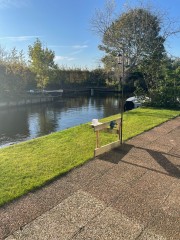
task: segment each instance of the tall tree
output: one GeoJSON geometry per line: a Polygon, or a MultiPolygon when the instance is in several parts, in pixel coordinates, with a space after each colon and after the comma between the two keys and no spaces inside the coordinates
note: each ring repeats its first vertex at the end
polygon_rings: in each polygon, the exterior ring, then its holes
{"type": "MultiPolygon", "coordinates": [[[[161,16],[163,15],[154,12],[147,7],[141,5],[140,7],[129,8],[125,11],[121,13],[118,17],[113,18],[114,10],[115,8],[114,1],[107,1],[105,10],[97,10],[94,18],[92,19],[91,24],[94,31],[100,35],[102,40],[102,44],[98,47],[105,52],[105,56],[102,60],[105,65],[110,71],[112,67],[116,70],[123,70],[117,67],[117,62],[116,58],[118,53],[121,53],[123,55],[125,62],[124,66],[125,76],[132,72],[141,66],[141,70],[146,70],[145,76],[151,76],[151,81],[156,74],[156,77],[159,70],[158,67],[163,57],[164,51],[165,53],[164,43],[167,38],[179,32],[179,28],[173,28],[171,20],[169,20],[168,24],[163,22],[161,16]],[[154,71],[153,76],[147,72],[147,66],[152,65],[149,67],[149,71],[154,71]]],[[[149,80],[150,78],[147,78],[147,87],[153,87],[149,80]]]]}
{"type": "Polygon", "coordinates": [[[41,41],[38,39],[34,42],[33,46],[29,46],[29,50],[30,64],[31,69],[36,75],[37,86],[41,88],[42,89],[44,89],[49,82],[53,70],[57,69],[57,66],[54,61],[55,55],[55,53],[47,48],[43,48],[41,41]]]}
{"type": "Polygon", "coordinates": [[[19,51],[15,48],[9,51],[6,51],[1,48],[0,49],[0,91],[2,92],[6,92],[7,90],[12,92],[16,92],[24,91],[27,87],[27,85],[32,84],[34,76],[33,75],[29,69],[26,62],[23,51],[19,51]]]}

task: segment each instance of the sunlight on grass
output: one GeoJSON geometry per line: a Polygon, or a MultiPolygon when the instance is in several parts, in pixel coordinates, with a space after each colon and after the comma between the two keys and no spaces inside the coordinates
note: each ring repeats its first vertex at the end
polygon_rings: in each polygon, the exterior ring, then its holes
{"type": "MultiPolygon", "coordinates": [[[[31,190],[36,188],[77,166],[93,158],[95,143],[95,134],[89,123],[85,124],[52,134],[12,146],[4,148],[0,150],[0,205],[1,205],[26,193],[31,190]]],[[[126,140],[151,128],[169,119],[179,115],[180,111],[154,109],[146,108],[142,108],[127,112],[124,115],[123,140],[126,140]]],[[[112,134],[102,133],[101,136],[101,144],[103,145],[115,140],[117,140],[117,136],[112,134]]],[[[100,120],[103,122],[118,118],[120,114],[100,120]]]]}

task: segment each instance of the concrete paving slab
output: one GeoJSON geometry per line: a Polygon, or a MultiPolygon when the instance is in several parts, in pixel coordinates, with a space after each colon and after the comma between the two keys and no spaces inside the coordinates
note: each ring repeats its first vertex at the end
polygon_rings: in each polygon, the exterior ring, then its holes
{"type": "Polygon", "coordinates": [[[168,134],[167,135],[168,140],[170,138],[172,138],[174,140],[178,139],[178,142],[176,143],[179,143],[180,137],[180,127],[177,128],[173,130],[168,134]]]}
{"type": "Polygon", "coordinates": [[[83,187],[83,190],[89,193],[93,196],[99,199],[105,203],[107,205],[111,204],[112,201],[117,198],[119,194],[127,188],[127,183],[124,182],[117,178],[117,179],[111,174],[107,174],[104,174],[101,178],[95,179],[89,184],[87,186],[83,187]]]}
{"type": "Polygon", "coordinates": [[[55,211],[50,210],[50,211],[42,215],[36,219],[32,222],[22,228],[22,230],[16,231],[13,235],[14,238],[20,240],[51,240],[58,239],[65,240],[71,238],[78,229],[79,228],[75,226],[67,221],[68,220],[61,215],[61,211],[60,210],[59,212],[57,207],[55,211]]]}
{"type": "Polygon", "coordinates": [[[25,226],[20,230],[14,232],[12,236],[16,239],[36,240],[36,239],[40,240],[53,239],[51,240],[58,239],[64,240],[69,239],[82,227],[89,221],[97,215],[104,209],[104,204],[97,200],[98,199],[93,198],[88,194],[82,191],[79,191],[74,194],[52,209],[43,214],[33,221],[25,226]]]}
{"type": "Polygon", "coordinates": [[[154,217],[150,222],[148,225],[147,230],[146,228],[145,233],[148,232],[153,232],[157,234],[158,235],[163,236],[168,240],[179,240],[180,238],[180,223],[179,218],[170,216],[163,212],[165,211],[156,211],[156,213],[154,217]]]}
{"type": "Polygon", "coordinates": [[[132,147],[133,149],[133,145],[127,144],[123,144],[123,145],[103,154],[99,156],[98,155],[98,159],[99,159],[106,162],[114,164],[118,164],[125,155],[127,155],[127,154],[131,149],[132,147]]]}
{"type": "Polygon", "coordinates": [[[169,125],[173,128],[176,128],[180,126],[180,117],[175,117],[177,118],[171,119],[171,120],[164,123],[165,124],[169,125]]]}
{"type": "Polygon", "coordinates": [[[163,154],[163,156],[167,158],[171,164],[178,168],[180,171],[180,156],[175,155],[171,155],[171,153],[167,153],[169,154],[163,154]]]}
{"type": "Polygon", "coordinates": [[[157,235],[156,233],[148,231],[145,230],[140,236],[140,237],[137,238],[137,240],[167,240],[167,238],[163,236],[157,235]]]}
{"type": "Polygon", "coordinates": [[[128,217],[137,221],[145,226],[150,220],[154,215],[155,211],[161,206],[169,194],[170,194],[171,188],[174,182],[174,179],[162,174],[153,173],[149,172],[142,176],[139,180],[135,182],[136,183],[125,190],[111,206],[128,217]]]}
{"type": "Polygon", "coordinates": [[[136,147],[142,147],[142,148],[146,146],[146,145],[151,143],[153,141],[151,141],[147,139],[145,141],[144,136],[142,139],[139,135],[138,137],[133,138],[127,141],[127,143],[136,147]]]}
{"type": "Polygon", "coordinates": [[[150,131],[145,132],[141,134],[140,134],[142,141],[144,138],[147,142],[147,140],[152,142],[153,141],[158,139],[159,138],[159,134],[156,132],[152,130],[150,131]]]}
{"type": "Polygon", "coordinates": [[[160,145],[170,146],[174,147],[178,145],[177,144],[176,141],[171,138],[171,136],[164,138],[160,138],[153,142],[153,144],[160,145]]]}
{"type": "Polygon", "coordinates": [[[179,126],[180,116],[178,116],[174,118],[169,121],[166,122],[170,124],[172,123],[173,124],[177,123],[177,126],[179,126]]]}
{"type": "Polygon", "coordinates": [[[61,202],[76,191],[78,190],[77,185],[67,182],[65,178],[63,177],[46,186],[41,189],[37,190],[26,195],[15,201],[0,208],[0,239],[12,233],[20,227],[30,222],[42,214],[55,206],[61,202]]]}
{"type": "Polygon", "coordinates": [[[163,154],[162,152],[155,151],[150,149],[146,151],[148,151],[148,152],[161,167],[161,168],[165,170],[168,175],[178,178],[180,177],[180,171],[178,167],[174,164],[173,163],[171,159],[171,154],[170,156],[167,152],[167,154],[163,154]]]}
{"type": "MultiPolygon", "coordinates": [[[[61,211],[61,215],[66,218],[69,222],[80,228],[87,224],[88,220],[89,221],[97,215],[102,211],[104,210],[105,206],[105,204],[96,198],[95,198],[88,193],[81,190],[68,198],[59,205],[59,207],[61,211]]],[[[54,211],[56,210],[55,208],[54,211]]]]}
{"type": "Polygon", "coordinates": [[[157,134],[156,136],[152,135],[148,137],[148,134],[147,133],[143,133],[139,135],[136,135],[138,136],[131,138],[133,139],[131,139],[126,142],[131,144],[131,142],[137,142],[135,141],[140,142],[141,142],[141,144],[147,143],[146,144],[153,141],[154,139],[155,137],[157,140],[157,134]],[[153,140],[152,139],[153,137],[153,140]]]}
{"type": "Polygon", "coordinates": [[[131,156],[141,159],[145,160],[150,161],[152,160],[152,156],[148,153],[146,148],[144,147],[145,148],[137,147],[132,147],[130,151],[125,155],[125,157],[127,156],[131,156]]]}
{"type": "Polygon", "coordinates": [[[86,167],[90,168],[95,171],[97,171],[103,174],[108,171],[110,171],[108,170],[114,167],[114,166],[111,162],[103,161],[97,158],[96,158],[93,160],[88,162],[86,166],[86,167]]]}
{"type": "Polygon", "coordinates": [[[4,240],[17,240],[11,235],[4,240]]]}
{"type": "Polygon", "coordinates": [[[133,191],[137,194],[143,196],[143,198],[148,200],[150,202],[154,200],[159,200],[162,202],[163,202],[163,198],[167,196],[172,190],[173,185],[176,181],[176,179],[172,177],[162,174],[154,172],[149,171],[141,177],[132,187],[132,191],[133,191]]]}
{"type": "MultiPolygon", "coordinates": [[[[136,147],[130,144],[125,143],[122,147],[119,147],[99,156],[99,159],[103,161],[109,162],[114,164],[131,163],[139,162],[139,160],[142,160],[142,163],[145,162],[148,164],[151,164],[152,160],[154,160],[154,159],[148,152],[146,148],[136,147]]],[[[128,166],[130,168],[131,166],[126,164],[127,165],[123,165],[126,166],[124,170],[128,170],[128,166]]]]}
{"type": "Polygon", "coordinates": [[[163,135],[168,133],[172,131],[173,128],[174,130],[175,127],[172,128],[172,125],[162,124],[158,126],[154,128],[153,127],[153,131],[158,133],[159,135],[163,135]]]}
{"type": "Polygon", "coordinates": [[[128,218],[133,220],[140,224],[144,227],[146,227],[146,226],[151,219],[153,218],[154,214],[152,202],[151,204],[141,196],[136,194],[135,192],[131,192],[131,188],[129,189],[127,189],[126,193],[122,193],[122,194],[115,203],[114,202],[111,206],[119,212],[124,215],[128,218]]]}
{"type": "Polygon", "coordinates": [[[113,208],[109,207],[94,219],[81,231],[72,239],[75,240],[126,240],[136,239],[137,236],[141,233],[142,229],[141,225],[138,224],[129,219],[125,216],[119,213],[115,210],[113,208]]]}
{"type": "Polygon", "coordinates": [[[145,149],[133,148],[133,151],[126,155],[121,161],[127,164],[132,165],[137,169],[141,168],[147,171],[151,171],[155,172],[169,175],[165,169],[160,165],[154,157],[155,156],[151,156],[151,154],[145,149]]]}
{"type": "Polygon", "coordinates": [[[180,216],[180,184],[178,181],[174,186],[173,190],[171,191],[169,195],[166,199],[162,206],[162,209],[165,214],[170,216],[179,218],[180,216]]]}
{"type": "Polygon", "coordinates": [[[146,149],[152,150],[156,152],[168,153],[168,152],[172,150],[173,146],[171,145],[165,145],[157,142],[153,142],[151,143],[146,145],[146,149]]]}
{"type": "Polygon", "coordinates": [[[115,179],[122,182],[131,184],[133,182],[140,178],[147,170],[147,169],[140,167],[139,167],[136,165],[134,165],[134,162],[137,162],[131,159],[133,158],[132,157],[128,157],[127,155],[126,159],[124,156],[123,161],[124,162],[120,161],[117,166],[109,170],[108,174],[112,175],[115,179]],[[129,164],[129,160],[130,161],[132,160],[133,164],[129,164]]]}
{"type": "Polygon", "coordinates": [[[101,161],[99,160],[94,160],[96,161],[91,161],[87,163],[82,166],[75,169],[67,174],[66,179],[67,181],[77,185],[77,186],[81,187],[86,185],[94,179],[99,177],[105,172],[109,170],[112,166],[110,163],[101,161]]]}
{"type": "Polygon", "coordinates": [[[169,154],[172,154],[174,156],[180,157],[180,148],[176,147],[173,147],[169,152],[169,154]]]}

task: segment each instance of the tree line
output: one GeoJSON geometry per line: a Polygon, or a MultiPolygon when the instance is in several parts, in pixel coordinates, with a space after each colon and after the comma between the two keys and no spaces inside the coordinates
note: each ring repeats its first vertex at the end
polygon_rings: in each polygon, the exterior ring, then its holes
{"type": "Polygon", "coordinates": [[[92,70],[77,68],[71,68],[59,67],[55,62],[55,52],[54,52],[46,47],[44,49],[42,42],[38,38],[31,47],[30,45],[28,53],[29,58],[27,59],[23,51],[19,51],[15,48],[9,51],[7,51],[1,47],[0,50],[0,91],[1,95],[9,92],[14,93],[18,93],[30,90],[31,89],[50,89],[71,88],[76,87],[99,86],[104,86],[107,84],[105,82],[106,78],[105,74],[103,70],[99,68],[92,70]]]}

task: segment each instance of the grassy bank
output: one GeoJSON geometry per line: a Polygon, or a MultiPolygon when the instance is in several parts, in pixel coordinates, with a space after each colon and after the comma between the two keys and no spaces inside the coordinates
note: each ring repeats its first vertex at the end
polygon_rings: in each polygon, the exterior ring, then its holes
{"type": "MultiPolygon", "coordinates": [[[[85,162],[93,157],[93,152],[95,145],[95,135],[89,123],[85,124],[39,138],[2,149],[0,151],[0,205],[20,196],[54,178],[85,162]]],[[[176,116],[180,113],[179,111],[144,108],[126,112],[124,115],[124,131],[123,140],[126,140],[167,120],[176,116]]],[[[101,138],[102,144],[105,144],[113,140],[117,139],[117,136],[112,134],[102,133],[101,138]]],[[[100,120],[104,122],[120,117],[116,115],[100,120]]]]}

